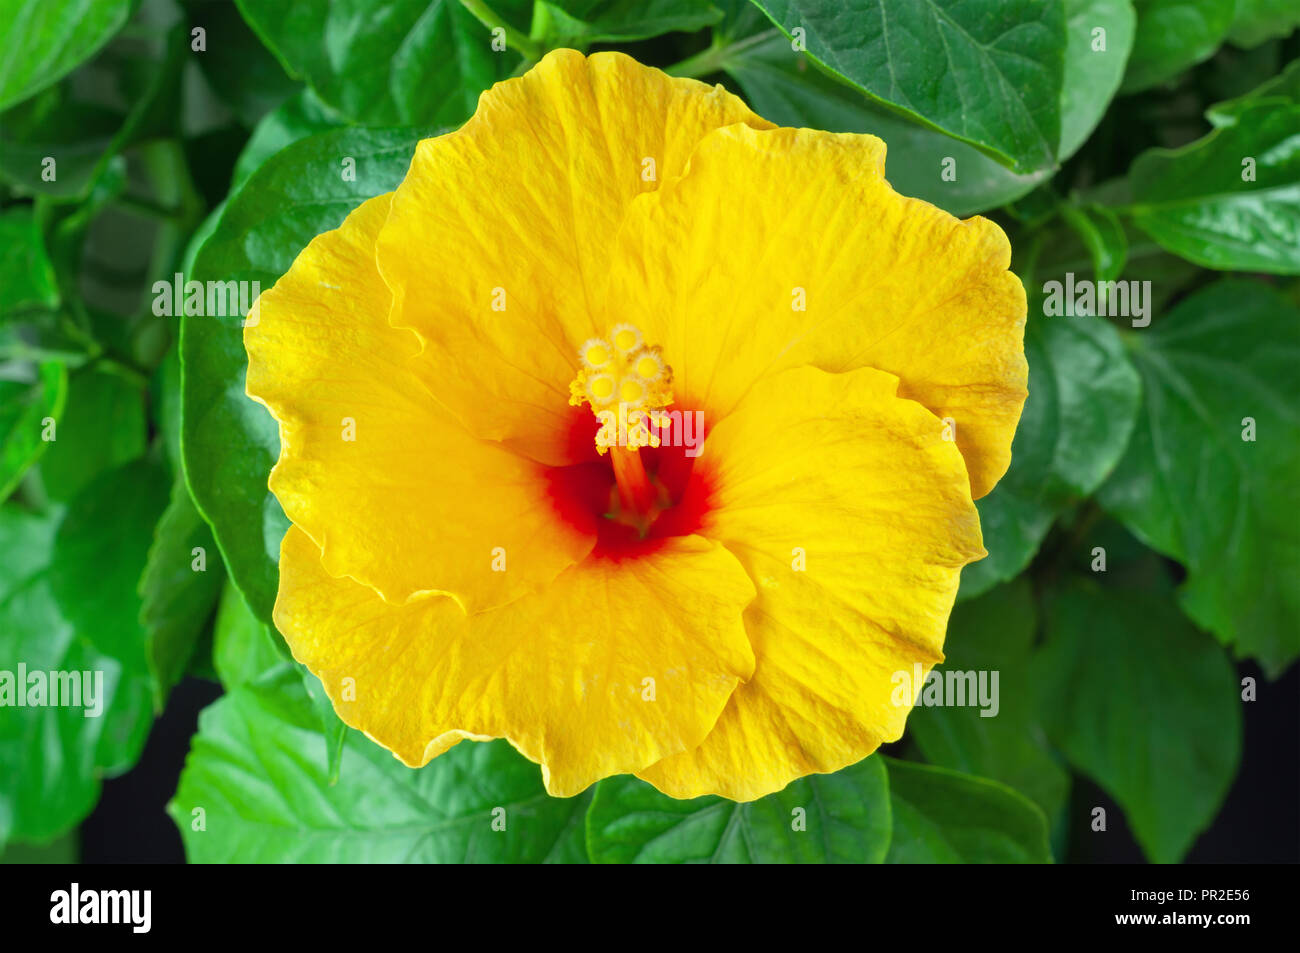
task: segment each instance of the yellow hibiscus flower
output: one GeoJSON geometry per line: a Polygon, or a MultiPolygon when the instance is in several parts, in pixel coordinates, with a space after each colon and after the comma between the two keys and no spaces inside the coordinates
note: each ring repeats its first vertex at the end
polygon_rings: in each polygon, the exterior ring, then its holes
{"type": "Polygon", "coordinates": [[[293,524],[282,543],[275,621],[296,657],[320,677],[342,720],[417,767],[464,739],[504,738],[541,767],[548,792],[569,797],[605,776],[632,772],[673,797],[759,798],[808,773],[837,771],[901,735],[909,706],[894,702],[895,673],[938,663],[962,565],[984,556],[974,502],[1004,474],[1025,394],[1024,297],[1001,229],[979,217],[963,222],[926,203],[898,196],[884,179],[885,145],[875,137],[773,127],[722,88],[670,77],[620,54],[553,51],[524,76],[494,86],[461,130],[421,142],[401,186],[358,207],[337,230],[317,237],[261,301],[247,331],[248,389],[279,421],[282,451],[269,483],[293,524]]]}

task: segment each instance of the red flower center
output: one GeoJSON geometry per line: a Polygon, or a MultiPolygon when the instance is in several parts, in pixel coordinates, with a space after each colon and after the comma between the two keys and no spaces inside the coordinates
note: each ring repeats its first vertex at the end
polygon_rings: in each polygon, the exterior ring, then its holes
{"type": "Polygon", "coordinates": [[[604,455],[597,452],[594,439],[601,425],[588,409],[574,408],[569,438],[569,447],[588,460],[569,466],[549,468],[547,474],[549,500],[564,523],[596,538],[592,557],[619,560],[656,552],[669,538],[693,534],[701,528],[711,507],[712,489],[709,468],[701,462],[706,428],[702,412],[673,408],[668,413],[668,423],[660,432],[660,447],[611,447],[604,455]],[[643,472],[647,485],[641,485],[637,470],[643,472]]]}

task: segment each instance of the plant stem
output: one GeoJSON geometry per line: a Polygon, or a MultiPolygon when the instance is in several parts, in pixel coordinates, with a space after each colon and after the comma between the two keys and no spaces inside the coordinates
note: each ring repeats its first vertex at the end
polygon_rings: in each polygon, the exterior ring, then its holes
{"type": "Polygon", "coordinates": [[[170,223],[180,222],[184,211],[178,208],[170,208],[145,198],[123,195],[113,200],[112,204],[125,211],[153,220],[170,223]]]}
{"type": "Polygon", "coordinates": [[[774,28],[729,44],[712,46],[695,55],[666,68],[664,71],[673,76],[689,78],[698,78],[723,70],[731,56],[765,42],[779,34],[778,30],[774,28]]]}
{"type": "Polygon", "coordinates": [[[462,5],[477,19],[491,30],[501,29],[508,47],[515,50],[532,62],[541,58],[545,52],[543,45],[524,35],[512,27],[483,0],[461,0],[462,5]]]}

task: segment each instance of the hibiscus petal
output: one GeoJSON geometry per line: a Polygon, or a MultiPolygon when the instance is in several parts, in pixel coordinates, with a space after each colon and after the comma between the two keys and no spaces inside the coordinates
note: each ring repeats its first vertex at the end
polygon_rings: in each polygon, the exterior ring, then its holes
{"type": "Polygon", "coordinates": [[[926,671],[942,658],[942,644],[962,565],[985,555],[962,459],[953,442],[944,439],[942,422],[916,402],[896,397],[897,378],[869,368],[836,374],[805,367],[761,380],[707,439],[698,464],[708,467],[713,506],[702,532],[726,545],[743,563],[759,593],[744,617],[757,660],[754,676],[737,690],[714,729],[699,748],[664,760],[639,774],[673,797],[686,798],[712,793],[743,801],[763,796],[810,772],[833,772],[866,756],[882,742],[899,738],[913,697],[897,705],[895,672],[926,671]]]}
{"type": "Polygon", "coordinates": [[[483,94],[476,114],[457,132],[421,142],[378,242],[379,268],[394,293],[392,324],[414,329],[427,344],[426,353],[438,398],[478,436],[504,441],[549,465],[571,463],[590,453],[590,446],[570,447],[569,384],[578,369],[577,350],[586,339],[605,333],[591,318],[609,269],[612,240],[631,202],[681,172],[695,144],[712,129],[739,121],[768,126],[731,93],[690,80],[675,79],[615,52],[585,57],[571,49],[551,52],[522,78],[499,84],[483,94]]]}
{"type": "Polygon", "coordinates": [[[430,589],[452,595],[471,611],[505,603],[544,585],[592,550],[592,539],[565,524],[545,502],[548,486],[542,466],[501,446],[473,438],[429,394],[428,366],[411,360],[420,343],[410,331],[395,329],[387,321],[390,296],[374,265],[374,241],[389,209],[390,195],[368,200],[336,230],[316,237],[274,287],[261,295],[244,341],[249,355],[248,394],[266,404],[281,426],[281,455],[269,483],[289,518],[324,549],[324,564],[330,575],[350,575],[396,604],[430,589]],[[510,572],[490,571],[498,547],[507,556],[510,572]]]}
{"type": "Polygon", "coordinates": [[[320,552],[303,532],[291,527],[281,549],[281,584],[273,618],[296,657],[320,677],[341,718],[394,752],[406,765],[420,766],[463,739],[506,738],[528,758],[541,764],[547,790],[554,796],[572,796],[604,776],[629,772],[700,744],[738,683],[752,674],[754,661],[741,617],[755,590],[738,561],[722,547],[698,537],[677,538],[653,555],[620,562],[592,559],[565,572],[543,591],[496,610],[466,616],[453,601],[435,595],[394,607],[351,580],[330,577],[320,566],[320,552]]]}
{"type": "Polygon", "coordinates": [[[1010,446],[1026,393],[1027,365],[1022,351],[1026,295],[1017,277],[1007,271],[1011,250],[999,227],[979,217],[962,222],[926,202],[898,196],[883,178],[885,146],[873,136],[731,126],[714,132],[698,143],[685,176],[631,207],[617,244],[604,312],[635,324],[659,344],[673,367],[677,402],[708,409],[712,420],[726,415],[762,375],[809,363],[835,372],[871,366],[900,377],[902,395],[919,401],[940,417],[952,418],[976,499],[988,492],[1009,466],[1010,446]]]}

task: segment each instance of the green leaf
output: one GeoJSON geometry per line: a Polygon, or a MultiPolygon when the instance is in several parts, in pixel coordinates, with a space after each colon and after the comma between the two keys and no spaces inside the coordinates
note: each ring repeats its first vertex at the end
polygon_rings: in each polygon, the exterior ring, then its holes
{"type": "Polygon", "coordinates": [[[1224,40],[1233,21],[1237,0],[1134,0],[1137,16],[1136,36],[1122,88],[1122,92],[1135,92],[1163,83],[1195,64],[1209,58],[1224,40]]]}
{"type": "Polygon", "coordinates": [[[223,590],[214,629],[213,662],[217,677],[228,690],[262,681],[274,681],[287,670],[298,670],[317,717],[327,764],[327,784],[334,785],[338,780],[344,743],[349,730],[338,717],[320,682],[305,666],[295,663],[285,643],[276,631],[255,617],[238,591],[227,581],[223,590]]]}
{"type": "Polygon", "coordinates": [[[42,514],[32,513],[12,502],[0,505],[0,549],[0,602],[4,602],[14,591],[47,566],[50,558],[56,527],[63,512],[56,510],[42,514]]]}
{"type": "Polygon", "coordinates": [[[0,507],[0,589],[0,657],[12,671],[20,661],[28,670],[102,673],[102,710],[91,718],[86,707],[58,706],[26,707],[0,706],[0,829],[8,816],[15,838],[45,841],[71,828],[91,810],[97,798],[101,778],[125,772],[138,757],[152,721],[150,679],[145,665],[135,582],[144,561],[164,482],[157,466],[139,461],[105,474],[76,498],[63,516],[60,509],[39,517],[10,506],[0,507]]]}
{"type": "Polygon", "coordinates": [[[194,59],[215,93],[246,126],[253,127],[268,113],[299,91],[301,87],[287,76],[281,65],[247,25],[235,4],[229,2],[215,3],[198,4],[191,12],[191,25],[205,29],[205,50],[194,51],[194,59]]]}
{"type": "Polygon", "coordinates": [[[0,4],[0,109],[25,99],[59,79],[91,56],[127,22],[131,15],[135,0],[96,0],[92,4],[79,0],[3,0],[0,4]]]}
{"type": "Polygon", "coordinates": [[[834,132],[872,133],[885,141],[888,149],[886,176],[899,193],[924,199],[960,217],[982,212],[1022,196],[1050,176],[1050,169],[1019,176],[971,146],[886,110],[854,88],[826,73],[804,54],[794,52],[784,37],[777,34],[728,54],[721,65],[739,84],[754,111],[779,125],[822,129],[834,132]],[[950,163],[955,178],[949,181],[944,178],[945,164],[950,163]]]}
{"type": "Polygon", "coordinates": [[[165,506],[167,484],[161,466],[142,459],[99,475],[74,501],[59,528],[50,571],[50,587],[62,607],[64,617],[99,650],[135,670],[148,671],[145,634],[140,621],[142,607],[137,587],[153,540],[153,532],[165,506]]]}
{"type": "Polygon", "coordinates": [[[600,781],[587,820],[588,851],[594,863],[879,863],[888,849],[890,829],[889,787],[881,756],[872,756],[834,774],[809,776],[795,781],[780,792],[752,802],[739,803],[712,795],[684,801],[666,797],[648,784],[628,775],[600,781]]]}
{"type": "Polygon", "coordinates": [[[713,0],[713,5],[722,10],[722,18],[713,28],[714,45],[728,45],[763,30],[772,30],[771,22],[763,11],[751,0],[713,0]]]}
{"type": "MultiPolygon", "coordinates": [[[[785,37],[756,35],[726,46],[718,62],[737,81],[755,111],[779,125],[879,135],[888,145],[887,178],[901,194],[922,198],[960,217],[985,211],[1018,199],[1052,176],[1051,167],[1020,176],[971,146],[892,112],[821,67],[805,54],[795,52],[785,37]]],[[[1073,153],[1096,125],[1119,84],[1134,31],[1130,0],[1066,0],[1068,54],[1065,60],[1062,94],[1062,159],[1073,153]],[[1105,51],[1093,51],[1092,30],[1099,25],[1108,31],[1105,51]]]]}
{"type": "Polygon", "coordinates": [[[991,493],[977,502],[987,556],[962,572],[961,598],[969,598],[1019,574],[1033,557],[1058,514],[1073,501],[1087,497],[1105,480],[1120,459],[1134,426],[1140,398],[1140,381],[1114,327],[1103,319],[1086,315],[1044,316],[1038,295],[1031,293],[1030,318],[1026,326],[1025,351],[1029,366],[1029,394],[1013,441],[1011,467],[991,493]]]}
{"type": "Polygon", "coordinates": [[[40,471],[46,494],[53,500],[65,502],[73,498],[98,474],[134,459],[142,454],[145,446],[146,426],[143,389],[137,384],[113,373],[87,368],[70,376],[64,413],[57,418],[55,437],[41,462],[40,471]]]}
{"type": "MultiPolygon", "coordinates": [[[[1177,862],[1214,817],[1237,771],[1241,741],[1241,714],[1234,671],[1220,647],[1191,626],[1172,603],[1157,591],[1104,589],[1077,578],[1052,597],[1048,611],[1047,640],[1033,664],[1042,715],[1049,734],[1076,768],[1093,779],[1122,806],[1132,831],[1148,857],[1155,862],[1177,862]]],[[[1081,830],[1087,820],[1075,820],[1081,830]]]]}
{"type": "Polygon", "coordinates": [[[953,610],[944,647],[946,660],[932,671],[942,678],[951,677],[945,673],[984,672],[994,687],[995,707],[982,708],[973,702],[964,707],[938,707],[919,704],[908,717],[907,730],[929,763],[1002,782],[1033,800],[1050,819],[1064,807],[1069,778],[1052,756],[1030,700],[1029,660],[1036,630],[1037,615],[1030,584],[1024,577],[971,601],[958,604],[953,610]]]}
{"type": "Polygon", "coordinates": [[[61,84],[0,115],[0,180],[11,183],[27,194],[73,199],[83,198],[89,193],[94,182],[115,159],[114,140],[122,126],[122,116],[109,108],[72,100],[72,91],[61,84]]]}
{"type": "Polygon", "coordinates": [[[1300,25],[1300,6],[1293,0],[1236,0],[1235,15],[1227,38],[1234,44],[1245,47],[1253,47],[1270,39],[1287,36],[1300,25]]]}
{"type": "Polygon", "coordinates": [[[1099,494],[1100,502],[1146,544],[1186,565],[1188,574],[1179,598],[1186,613],[1240,653],[1257,659],[1274,676],[1300,654],[1300,527],[1295,515],[1300,505],[1300,379],[1294,371],[1300,360],[1300,311],[1277,291],[1256,282],[1225,279],[1184,300],[1177,308],[1134,336],[1133,359],[1143,379],[1144,408],[1125,455],[1099,494]]]}
{"type": "Polygon", "coordinates": [[[158,523],[139,586],[141,598],[140,622],[145,632],[146,657],[153,680],[155,708],[160,711],[169,691],[182,678],[216,604],[224,576],[220,557],[208,527],[193,504],[183,478],[179,476],[173,480],[169,502],[158,523]]]}
{"type": "MultiPolygon", "coordinates": [[[[229,196],[215,206],[207,215],[191,235],[181,256],[180,271],[184,277],[193,276],[194,264],[198,253],[216,228],[225,210],[229,196]]],[[[178,345],[176,349],[178,374],[177,380],[179,385],[180,350],[178,345]]]]}
{"type": "Polygon", "coordinates": [[[337,783],[341,766],[343,747],[350,729],[338,716],[328,695],[325,691],[322,682],[304,665],[299,664],[298,668],[302,677],[304,687],[318,716],[327,755],[328,782],[331,786],[337,783]]]}
{"type": "Polygon", "coordinates": [[[1122,222],[1114,212],[1102,206],[1082,206],[1067,204],[1062,207],[1062,217],[1076,232],[1087,249],[1092,261],[1094,278],[1099,282],[1114,281],[1123,273],[1127,254],[1127,239],[1122,222]]]}
{"type": "Polygon", "coordinates": [[[1295,129],[1300,128],[1300,105],[1282,106],[1266,99],[1255,105],[1236,109],[1235,121],[1178,150],[1153,149],[1140,155],[1129,173],[1136,203],[1127,208],[1136,224],[1166,249],[1206,268],[1300,274],[1300,151],[1294,148],[1295,129]]]}
{"type": "Polygon", "coordinates": [[[351,119],[371,125],[442,125],[459,123],[473,113],[479,93],[495,81],[509,76],[518,60],[514,54],[492,51],[490,32],[455,0],[392,0],[378,7],[353,0],[236,0],[246,20],[292,76],[303,78],[324,101],[351,119]]]}
{"type": "Polygon", "coordinates": [[[1050,863],[1052,859],[1048,839],[1048,825],[1041,811],[1023,796],[999,783],[939,768],[884,757],[888,770],[894,828],[887,863],[1050,863]]]}
{"type": "MultiPolygon", "coordinates": [[[[278,582],[278,553],[288,521],[267,487],[268,474],[279,455],[278,429],[266,410],[243,393],[247,361],[241,330],[242,316],[183,316],[181,323],[182,394],[182,453],[193,499],[212,527],[230,575],[258,617],[269,624],[278,582]]],[[[262,290],[269,289],[313,237],[338,226],[348,213],[366,199],[393,189],[402,180],[420,135],[414,131],[346,128],[295,142],[261,166],[229,201],[218,225],[195,259],[193,279],[259,282],[262,290]],[[355,177],[346,180],[341,174],[345,156],[355,160],[355,177]]]]}
{"type": "Polygon", "coordinates": [[[57,420],[62,412],[67,392],[67,372],[61,363],[47,361],[34,370],[31,380],[0,379],[0,502],[4,501],[17,486],[27,471],[49,448],[51,441],[44,439],[47,419],[56,421],[54,429],[57,435],[57,420]]]}
{"type": "Polygon", "coordinates": [[[650,38],[672,31],[693,32],[718,22],[724,13],[706,0],[557,0],[553,3],[538,0],[536,7],[544,25],[544,39],[550,48],[597,42],[631,41],[650,38]]]}
{"type": "Polygon", "coordinates": [[[212,626],[207,624],[202,631],[187,666],[184,675],[215,684],[219,684],[220,680],[213,664],[213,647],[214,635],[212,626]]]}
{"type": "Polygon", "coordinates": [[[1136,18],[1131,0],[1065,0],[1067,41],[1062,99],[1059,156],[1064,159],[1074,154],[1088,137],[1101,119],[1122,81],[1134,40],[1136,18]],[[1103,29],[1105,35],[1094,32],[1103,29]]]}
{"type": "Polygon", "coordinates": [[[312,135],[323,132],[344,124],[341,118],[328,107],[309,89],[305,89],[262,118],[238,157],[232,177],[231,193],[237,192],[253,172],[272,156],[291,144],[312,135]]]}
{"type": "MultiPolygon", "coordinates": [[[[75,831],[67,834],[46,845],[12,844],[6,849],[0,847],[0,864],[53,864],[66,865],[79,863],[79,837],[75,831]]],[[[4,843],[0,835],[0,846],[4,843]]]]}
{"type": "Polygon", "coordinates": [[[213,664],[219,679],[227,690],[255,682],[269,673],[290,663],[291,657],[276,633],[253,615],[244,599],[227,579],[221,593],[214,627],[213,664]]]}
{"type": "MultiPolygon", "coordinates": [[[[1059,514],[1061,506],[1041,501],[1032,488],[1028,477],[1018,476],[1021,471],[1031,471],[1030,466],[1018,467],[1013,449],[1012,467],[993,491],[975,503],[979,513],[984,546],[988,554],[985,558],[963,569],[957,598],[959,602],[985,593],[1000,583],[1013,579],[1028,567],[1059,514]]],[[[1027,426],[1022,415],[1021,429],[1027,426]]],[[[1029,442],[1027,437],[1021,439],[1022,444],[1029,442]]]]}
{"type": "MultiPolygon", "coordinates": [[[[1076,229],[1058,224],[1044,230],[1028,242],[1015,242],[1012,269],[1021,275],[1031,296],[1030,313],[1042,313],[1042,277],[1061,281],[1068,273],[1096,278],[1096,268],[1099,262],[1094,250],[1088,248],[1076,229]],[[1020,252],[1031,247],[1033,254],[1033,263],[1017,262],[1020,252]],[[1031,280],[1030,270],[1037,276],[1031,280]]],[[[1121,279],[1151,281],[1147,313],[1154,316],[1166,311],[1171,301],[1182,295],[1200,279],[1213,277],[1186,260],[1168,252],[1138,229],[1130,220],[1120,217],[1120,223],[1124,230],[1124,264],[1121,279]]],[[[1128,201],[1110,194],[1106,200],[1128,201]]],[[[1092,211],[1100,206],[1087,203],[1086,208],[1092,211]]],[[[1112,248],[1120,243],[1117,235],[1112,241],[1112,248]]],[[[1065,208],[1058,206],[1057,210],[1063,213],[1065,208]]]]}
{"type": "Polygon", "coordinates": [[[1277,107],[1300,106],[1300,59],[1289,64],[1285,70],[1244,95],[1210,107],[1205,115],[1215,127],[1235,124],[1246,111],[1260,105],[1271,104],[1277,107]]]}
{"type": "Polygon", "coordinates": [[[1022,174],[1055,165],[1061,130],[1061,96],[1066,39],[1064,6],[1061,0],[1010,0],[970,3],[949,0],[921,0],[906,4],[883,4],[875,0],[755,0],[788,36],[801,29],[808,53],[840,76],[891,108],[973,145],[1022,174]]]}
{"type": "Polygon", "coordinates": [[[178,349],[174,346],[169,349],[155,372],[150,384],[149,401],[153,424],[160,436],[169,471],[173,476],[182,472],[180,449],[180,367],[178,349]]]}
{"type": "Polygon", "coordinates": [[[164,32],[143,14],[132,22],[135,34],[117,38],[72,75],[0,113],[0,180],[12,183],[22,193],[60,201],[84,201],[106,174],[124,175],[125,165],[119,153],[143,137],[168,135],[174,127],[181,87],[181,70],[189,50],[189,37],[182,22],[164,32]]]}
{"type": "Polygon", "coordinates": [[[31,309],[47,310],[58,306],[60,299],[53,269],[45,250],[43,238],[29,206],[19,206],[0,212],[0,318],[31,309]]]}
{"type": "Polygon", "coordinates": [[[50,311],[29,311],[16,320],[0,320],[0,362],[16,362],[20,363],[54,361],[62,364],[70,369],[83,366],[90,358],[86,351],[84,342],[71,333],[65,315],[50,311]]]}
{"type": "Polygon", "coordinates": [[[517,754],[504,739],[487,743],[463,742],[417,771],[404,766],[387,751],[354,732],[348,734],[338,783],[331,786],[317,718],[297,671],[287,670],[275,681],[236,688],[203,712],[178,790],[167,810],[180,828],[190,862],[521,863],[574,860],[588,796],[557,800],[546,795],[538,767],[517,754]]]}

